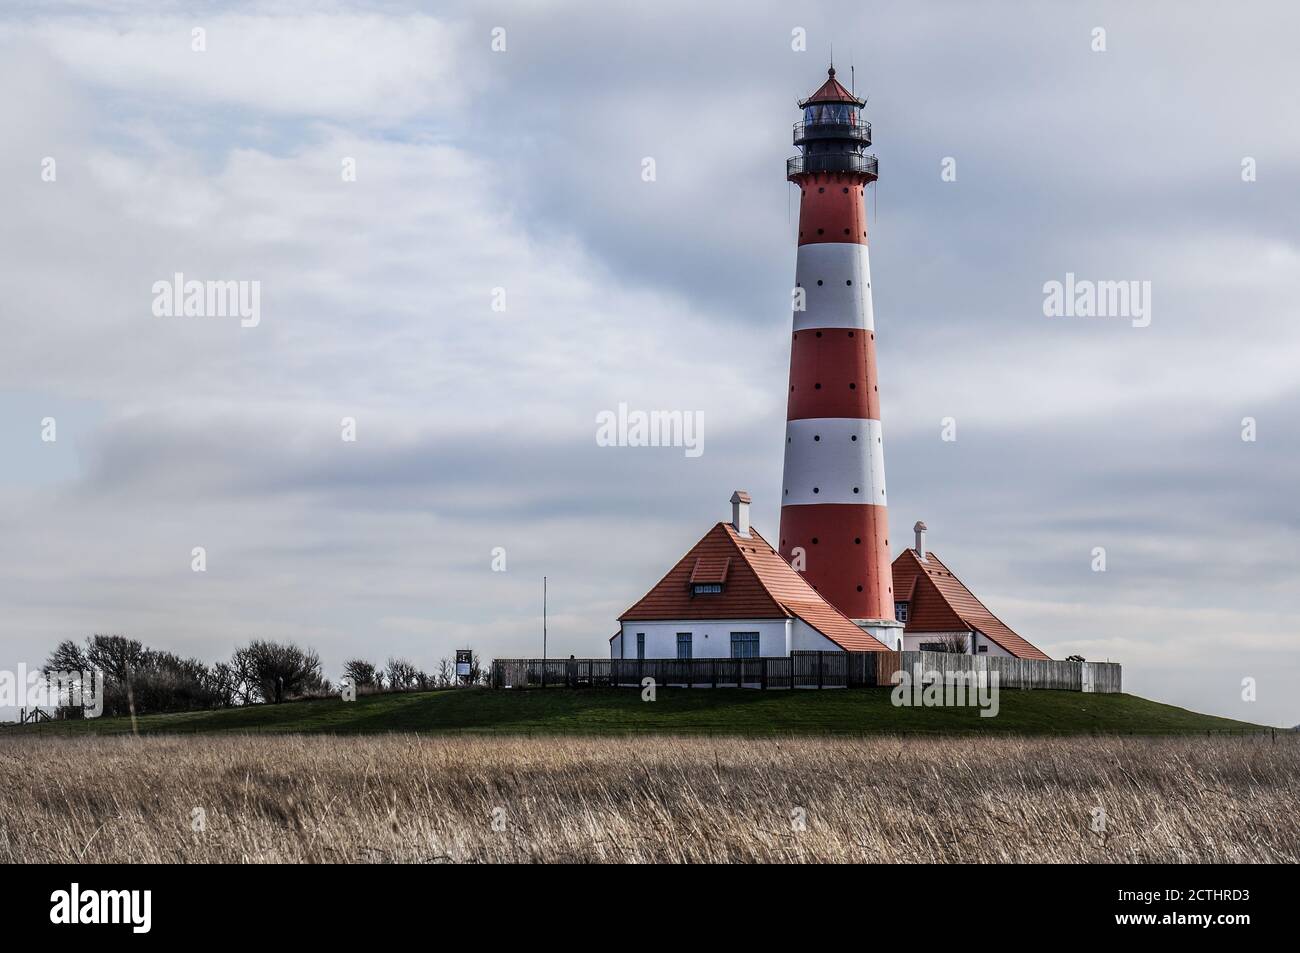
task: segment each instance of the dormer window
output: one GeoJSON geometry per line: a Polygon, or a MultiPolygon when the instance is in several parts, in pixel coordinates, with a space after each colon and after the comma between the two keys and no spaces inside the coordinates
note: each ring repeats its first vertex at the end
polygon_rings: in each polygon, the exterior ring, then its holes
{"type": "Polygon", "coordinates": [[[909,603],[905,601],[897,601],[895,604],[895,615],[897,621],[904,623],[908,622],[909,610],[909,603]]]}
{"type": "MultiPolygon", "coordinates": [[[[707,556],[697,559],[687,582],[692,598],[696,596],[722,594],[726,582],[732,557],[707,556]]],[[[732,528],[739,536],[749,537],[748,514],[749,495],[743,491],[738,491],[732,495],[733,519],[732,528]]]]}

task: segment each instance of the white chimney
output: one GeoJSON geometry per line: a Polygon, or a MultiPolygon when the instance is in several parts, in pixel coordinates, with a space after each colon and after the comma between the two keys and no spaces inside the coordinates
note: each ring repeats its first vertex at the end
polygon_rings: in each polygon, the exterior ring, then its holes
{"type": "Polygon", "coordinates": [[[749,508],[751,501],[750,494],[744,490],[735,490],[730,500],[732,507],[732,525],[740,536],[747,538],[751,537],[749,508]]]}
{"type": "Polygon", "coordinates": [[[925,523],[921,521],[917,521],[914,527],[915,537],[915,549],[921,561],[927,561],[925,538],[927,528],[925,523]]]}

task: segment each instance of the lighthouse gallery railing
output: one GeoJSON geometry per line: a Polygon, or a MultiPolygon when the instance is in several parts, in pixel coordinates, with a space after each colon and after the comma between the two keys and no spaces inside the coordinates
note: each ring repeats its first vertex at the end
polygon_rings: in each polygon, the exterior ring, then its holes
{"type": "Polygon", "coordinates": [[[792,157],[787,160],[787,177],[799,174],[811,173],[848,172],[868,174],[873,177],[878,176],[878,161],[875,155],[843,154],[837,153],[813,154],[792,157]]]}

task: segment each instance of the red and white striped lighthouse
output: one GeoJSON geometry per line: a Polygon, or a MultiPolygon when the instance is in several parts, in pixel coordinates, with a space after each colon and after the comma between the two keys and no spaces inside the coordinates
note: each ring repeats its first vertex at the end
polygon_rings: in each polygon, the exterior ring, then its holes
{"type": "Polygon", "coordinates": [[[829,602],[892,649],[898,646],[903,626],[895,620],[888,528],[865,207],[865,187],[877,179],[877,159],[865,151],[871,143],[871,126],[860,117],[864,103],[838,82],[831,66],[826,82],[800,105],[804,118],[794,126],[794,141],[802,154],[787,161],[787,177],[801,192],[779,551],[829,602]]]}

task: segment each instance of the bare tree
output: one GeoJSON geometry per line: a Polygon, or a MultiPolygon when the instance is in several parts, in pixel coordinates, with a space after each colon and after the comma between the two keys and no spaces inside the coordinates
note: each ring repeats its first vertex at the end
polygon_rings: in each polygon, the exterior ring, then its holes
{"type": "Polygon", "coordinates": [[[247,694],[266,702],[279,703],[289,698],[320,689],[323,684],[320,661],[316,651],[302,648],[293,643],[279,643],[263,640],[255,640],[247,646],[236,651],[231,664],[248,685],[247,694]]]}
{"type": "Polygon", "coordinates": [[[398,691],[406,691],[415,686],[418,670],[410,661],[403,658],[394,658],[390,657],[387,662],[386,673],[390,689],[398,691]]]}
{"type": "Polygon", "coordinates": [[[448,688],[452,686],[454,679],[454,667],[452,661],[444,657],[438,662],[437,685],[440,688],[448,688]]]}
{"type": "Polygon", "coordinates": [[[360,658],[354,658],[345,662],[343,667],[344,675],[351,680],[351,684],[358,689],[376,686],[377,669],[372,663],[360,658]]]}
{"type": "Polygon", "coordinates": [[[944,637],[941,643],[943,647],[941,651],[951,654],[967,654],[969,650],[969,644],[967,635],[963,633],[950,633],[944,637]]]}
{"type": "Polygon", "coordinates": [[[223,685],[224,671],[212,669],[198,659],[181,657],[166,651],[147,648],[141,642],[118,635],[95,634],[86,639],[84,648],[68,639],[57,645],[42,668],[45,674],[88,673],[97,670],[103,677],[103,709],[106,714],[117,715],[133,711],[140,713],[214,708],[228,704],[230,695],[223,685]]]}
{"type": "Polygon", "coordinates": [[[232,707],[237,703],[239,691],[238,676],[234,669],[230,664],[223,662],[218,662],[211,668],[209,676],[209,686],[220,707],[232,707]]]}
{"type": "Polygon", "coordinates": [[[50,655],[43,668],[45,675],[54,672],[81,672],[90,670],[91,666],[83,649],[74,640],[65,640],[57,645],[50,655]]]}

